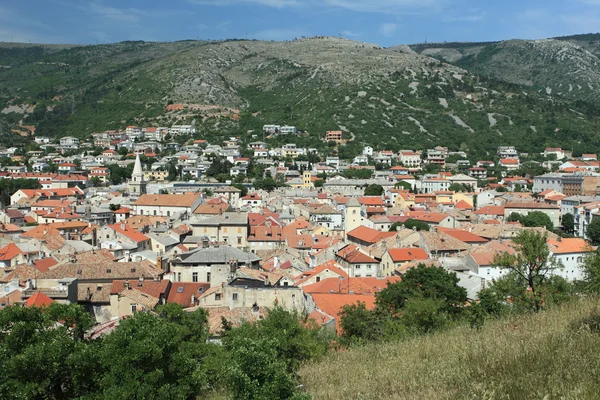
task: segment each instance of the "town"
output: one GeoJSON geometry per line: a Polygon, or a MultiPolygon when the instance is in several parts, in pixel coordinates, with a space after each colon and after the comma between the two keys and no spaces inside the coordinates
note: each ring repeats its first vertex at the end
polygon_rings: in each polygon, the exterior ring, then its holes
{"type": "Polygon", "coordinates": [[[140,311],[151,311],[162,304],[176,303],[188,310],[203,308],[208,310],[211,334],[218,336],[223,318],[234,324],[259,318],[274,305],[304,313],[330,332],[339,333],[341,307],[361,301],[373,309],[376,294],[417,265],[438,266],[455,273],[471,301],[478,300],[478,293],[507,272],[493,265],[496,253],[514,252],[511,240],[525,229],[545,232],[550,253],[564,266],[552,272],[572,282],[583,279],[582,261],[600,239],[593,227],[600,223],[600,165],[595,154],[574,155],[559,148],[546,148],[533,163],[543,174],[522,176],[526,157],[513,147],[500,147],[492,158],[471,163],[466,152],[449,152],[447,148],[392,151],[365,146],[361,154],[348,161],[332,154],[347,142],[343,131],[324,132],[322,141],[333,144],[330,155],[294,145],[295,127],[267,125],[262,133],[245,138],[233,137],[220,144],[197,138],[194,126],[177,125],[169,128],[136,127],[93,134],[89,139],[35,137],[36,150],[2,149],[3,181],[15,183],[6,186],[0,216],[1,307],[17,304],[40,306],[55,302],[80,304],[95,317],[98,332],[109,333],[122,319],[140,311]],[[277,148],[255,138],[284,136],[289,143],[277,148]]]}

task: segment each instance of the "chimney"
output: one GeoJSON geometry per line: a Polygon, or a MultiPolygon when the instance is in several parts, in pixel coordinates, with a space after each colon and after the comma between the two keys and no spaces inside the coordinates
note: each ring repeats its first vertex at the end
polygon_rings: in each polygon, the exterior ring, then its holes
{"type": "Polygon", "coordinates": [[[121,225],[121,229],[124,230],[126,230],[126,226],[125,223],[122,223],[121,225]]]}
{"type": "Polygon", "coordinates": [[[127,280],[126,280],[123,285],[125,289],[128,289],[126,290],[130,289],[129,281],[127,280]]]}

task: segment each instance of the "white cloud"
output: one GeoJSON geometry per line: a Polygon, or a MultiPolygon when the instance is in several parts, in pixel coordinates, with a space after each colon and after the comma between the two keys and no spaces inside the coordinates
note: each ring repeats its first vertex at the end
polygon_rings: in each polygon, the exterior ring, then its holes
{"type": "Polygon", "coordinates": [[[388,37],[392,37],[395,33],[397,29],[397,24],[393,23],[386,23],[381,25],[379,31],[383,36],[388,37]]]}

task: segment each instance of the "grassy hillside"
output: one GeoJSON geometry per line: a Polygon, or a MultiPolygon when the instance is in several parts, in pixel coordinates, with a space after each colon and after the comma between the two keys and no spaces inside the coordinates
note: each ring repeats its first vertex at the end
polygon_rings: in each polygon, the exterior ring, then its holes
{"type": "Polygon", "coordinates": [[[367,346],[333,354],[318,362],[305,365],[300,373],[302,382],[315,400],[324,399],[526,399],[596,399],[600,390],[600,354],[596,351],[600,345],[600,301],[596,299],[581,299],[547,312],[488,323],[479,331],[464,327],[400,343],[367,346]]]}
{"type": "MultiPolygon", "coordinates": [[[[68,47],[0,46],[0,65],[11,68],[0,68],[0,118],[14,124],[20,122],[37,127],[37,135],[73,135],[84,137],[99,130],[123,128],[128,125],[162,126],[178,122],[198,124],[203,137],[216,140],[233,135],[245,136],[250,131],[260,134],[262,125],[274,123],[295,125],[310,134],[299,139],[298,144],[325,147],[319,140],[326,130],[342,129],[356,142],[341,151],[343,157],[356,155],[364,143],[380,149],[425,148],[435,145],[449,146],[452,150],[467,149],[477,156],[493,153],[498,145],[516,145],[521,151],[538,152],[550,145],[577,151],[600,151],[600,114],[597,107],[564,99],[558,91],[532,90],[525,78],[510,84],[497,80],[492,73],[480,74],[481,60],[496,60],[495,44],[478,43],[461,46],[459,54],[463,65],[472,64],[474,73],[431,57],[343,39],[325,37],[282,42],[238,41],[209,42],[189,41],[166,43],[126,42],[108,45],[68,47]],[[170,102],[202,106],[168,113],[165,108],[170,102]]],[[[511,57],[499,70],[519,70],[519,57],[511,57]]],[[[445,44],[445,50],[456,51],[451,44],[445,44]]],[[[432,49],[423,45],[423,54],[432,49]]],[[[572,94],[582,93],[575,86],[572,94]]],[[[530,74],[547,69],[525,71],[530,74]]],[[[548,65],[561,65],[547,60],[548,65]]]]}

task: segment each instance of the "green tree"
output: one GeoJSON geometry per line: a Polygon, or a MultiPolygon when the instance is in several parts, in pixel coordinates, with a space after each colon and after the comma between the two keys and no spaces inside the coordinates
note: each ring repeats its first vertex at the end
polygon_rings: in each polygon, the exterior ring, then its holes
{"type": "Polygon", "coordinates": [[[520,222],[523,226],[528,227],[544,227],[551,232],[554,228],[553,224],[549,216],[542,212],[538,211],[534,211],[526,215],[519,214],[514,212],[509,215],[508,220],[510,222],[520,222]]]}
{"type": "Polygon", "coordinates": [[[547,244],[547,235],[536,231],[524,230],[517,235],[513,240],[515,253],[513,254],[506,252],[495,255],[493,262],[493,266],[513,272],[526,283],[527,288],[531,293],[533,304],[533,308],[537,311],[541,309],[543,301],[541,296],[538,292],[539,287],[544,284],[551,272],[561,266],[551,255],[550,251],[547,244]]]}
{"type": "Polygon", "coordinates": [[[593,218],[592,222],[589,224],[586,230],[586,235],[589,240],[595,245],[599,245],[600,243],[600,218],[593,218]]]}
{"type": "Polygon", "coordinates": [[[573,233],[574,231],[574,218],[573,214],[569,213],[567,213],[562,216],[562,221],[561,219],[563,230],[567,233],[573,233]]]}
{"type": "Polygon", "coordinates": [[[374,184],[366,187],[364,191],[364,195],[367,196],[381,196],[384,192],[384,188],[380,185],[374,184]]]}
{"type": "Polygon", "coordinates": [[[257,190],[264,190],[268,192],[270,192],[281,186],[285,186],[285,185],[271,178],[266,178],[264,179],[259,179],[254,181],[253,183],[253,187],[257,190]]]}
{"type": "Polygon", "coordinates": [[[588,254],[584,259],[582,267],[584,274],[584,288],[587,293],[600,294],[600,252],[597,250],[593,252],[588,254]]]}
{"type": "Polygon", "coordinates": [[[467,295],[466,290],[458,285],[459,280],[454,272],[449,272],[440,267],[430,267],[420,264],[418,267],[409,269],[402,277],[402,281],[390,284],[383,290],[376,294],[376,306],[396,312],[400,311],[405,307],[406,301],[410,298],[416,298],[435,299],[443,302],[443,310],[452,313],[456,313],[463,307],[467,300],[467,295]]]}
{"type": "Polygon", "coordinates": [[[315,180],[314,183],[315,188],[320,188],[324,186],[325,181],[321,179],[317,179],[319,180],[315,180]]]}
{"type": "Polygon", "coordinates": [[[404,223],[405,228],[409,229],[413,229],[414,228],[418,231],[428,231],[430,230],[430,226],[426,223],[425,222],[412,219],[407,219],[404,223]]]}

